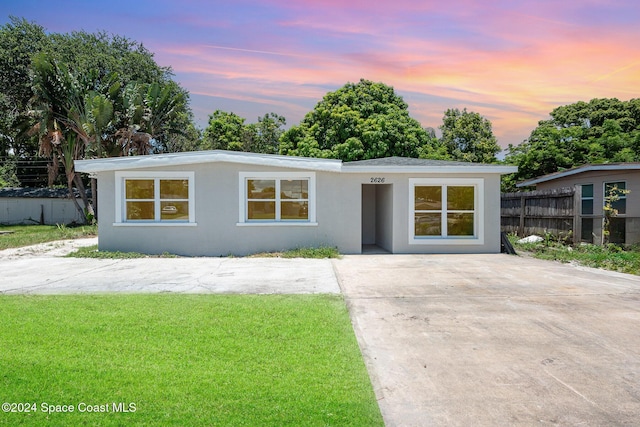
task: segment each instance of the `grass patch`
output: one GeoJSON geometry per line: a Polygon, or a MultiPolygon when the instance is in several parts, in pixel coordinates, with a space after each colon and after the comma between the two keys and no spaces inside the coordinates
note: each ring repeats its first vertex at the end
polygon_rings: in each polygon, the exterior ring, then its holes
{"type": "MultiPolygon", "coordinates": [[[[107,251],[99,251],[97,245],[90,246],[79,248],[75,251],[68,254],[66,257],[81,258],[112,259],[149,258],[149,257],[172,258],[178,257],[177,255],[166,253],[159,255],[151,255],[135,252],[107,251]]],[[[317,259],[332,258],[339,258],[340,254],[336,247],[320,247],[316,248],[297,248],[292,250],[281,252],[268,252],[249,255],[249,257],[284,258],[313,258],[317,259]]]]}
{"type": "Polygon", "coordinates": [[[340,258],[340,253],[336,247],[324,246],[319,247],[307,247],[297,248],[281,252],[272,252],[252,254],[250,257],[268,257],[291,258],[310,258],[315,259],[336,258],[340,258]]]}
{"type": "Polygon", "coordinates": [[[292,296],[216,295],[74,295],[70,296],[0,296],[0,393],[2,402],[31,402],[37,405],[36,413],[0,413],[0,424],[16,426],[69,425],[259,426],[383,426],[382,418],[341,296],[317,295],[292,296]],[[72,413],[42,413],[43,403],[51,405],[75,405],[72,413]],[[102,413],[79,412],[79,403],[107,406],[110,411],[102,413]],[[132,402],[136,412],[115,413],[113,403],[131,409],[132,402]]]}
{"type": "Polygon", "coordinates": [[[0,225],[0,232],[11,232],[9,233],[0,233],[0,250],[4,249],[20,247],[60,240],[97,236],[97,226],[93,225],[89,225],[73,227],[62,225],[14,225],[8,226],[4,225],[0,225]]]}
{"type": "Polygon", "coordinates": [[[640,274],[640,251],[638,246],[624,248],[614,244],[604,245],[583,244],[576,246],[566,245],[548,238],[541,242],[535,243],[517,243],[518,236],[510,236],[511,241],[517,251],[524,251],[539,259],[554,260],[562,262],[575,262],[581,265],[585,266],[638,275],[640,274]]]}
{"type": "Polygon", "coordinates": [[[166,253],[159,255],[151,255],[135,252],[107,251],[98,251],[98,245],[92,245],[90,246],[82,247],[66,255],[66,257],[77,258],[111,259],[123,259],[146,258],[177,258],[177,255],[166,253]]]}

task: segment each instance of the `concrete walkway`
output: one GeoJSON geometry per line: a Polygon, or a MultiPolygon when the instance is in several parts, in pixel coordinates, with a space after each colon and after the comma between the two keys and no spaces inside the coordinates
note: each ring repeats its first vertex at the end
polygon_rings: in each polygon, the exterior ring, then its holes
{"type": "Polygon", "coordinates": [[[551,425],[576,426],[637,425],[640,418],[640,277],[506,255],[371,255],[367,256],[346,256],[334,263],[385,422],[389,426],[454,426],[551,425]]]}

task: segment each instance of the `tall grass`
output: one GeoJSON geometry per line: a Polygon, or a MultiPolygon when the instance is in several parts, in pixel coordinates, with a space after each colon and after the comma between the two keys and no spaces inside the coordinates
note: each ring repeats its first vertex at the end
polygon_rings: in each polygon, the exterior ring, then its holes
{"type": "Polygon", "coordinates": [[[574,262],[585,266],[604,269],[637,275],[640,274],[640,251],[638,246],[623,247],[615,244],[602,245],[584,244],[573,246],[559,242],[548,236],[541,242],[535,243],[518,243],[518,238],[514,236],[510,236],[512,243],[517,251],[530,253],[535,257],[541,259],[556,260],[562,262],[574,262]]]}

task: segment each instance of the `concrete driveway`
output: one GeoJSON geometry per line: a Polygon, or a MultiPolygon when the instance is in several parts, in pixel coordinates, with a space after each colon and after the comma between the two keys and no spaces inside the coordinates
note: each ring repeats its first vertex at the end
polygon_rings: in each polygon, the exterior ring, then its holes
{"type": "Polygon", "coordinates": [[[346,257],[333,263],[349,308],[354,326],[376,393],[387,426],[410,426],[587,425],[591,426],[638,425],[640,418],[640,277],[506,255],[370,255],[346,257]]]}

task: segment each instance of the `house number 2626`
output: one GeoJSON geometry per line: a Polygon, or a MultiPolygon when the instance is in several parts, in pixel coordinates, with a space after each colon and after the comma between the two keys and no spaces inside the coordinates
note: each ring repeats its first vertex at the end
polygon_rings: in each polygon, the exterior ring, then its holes
{"type": "Polygon", "coordinates": [[[383,177],[371,177],[370,180],[371,183],[383,183],[385,182],[385,178],[383,177]]]}

